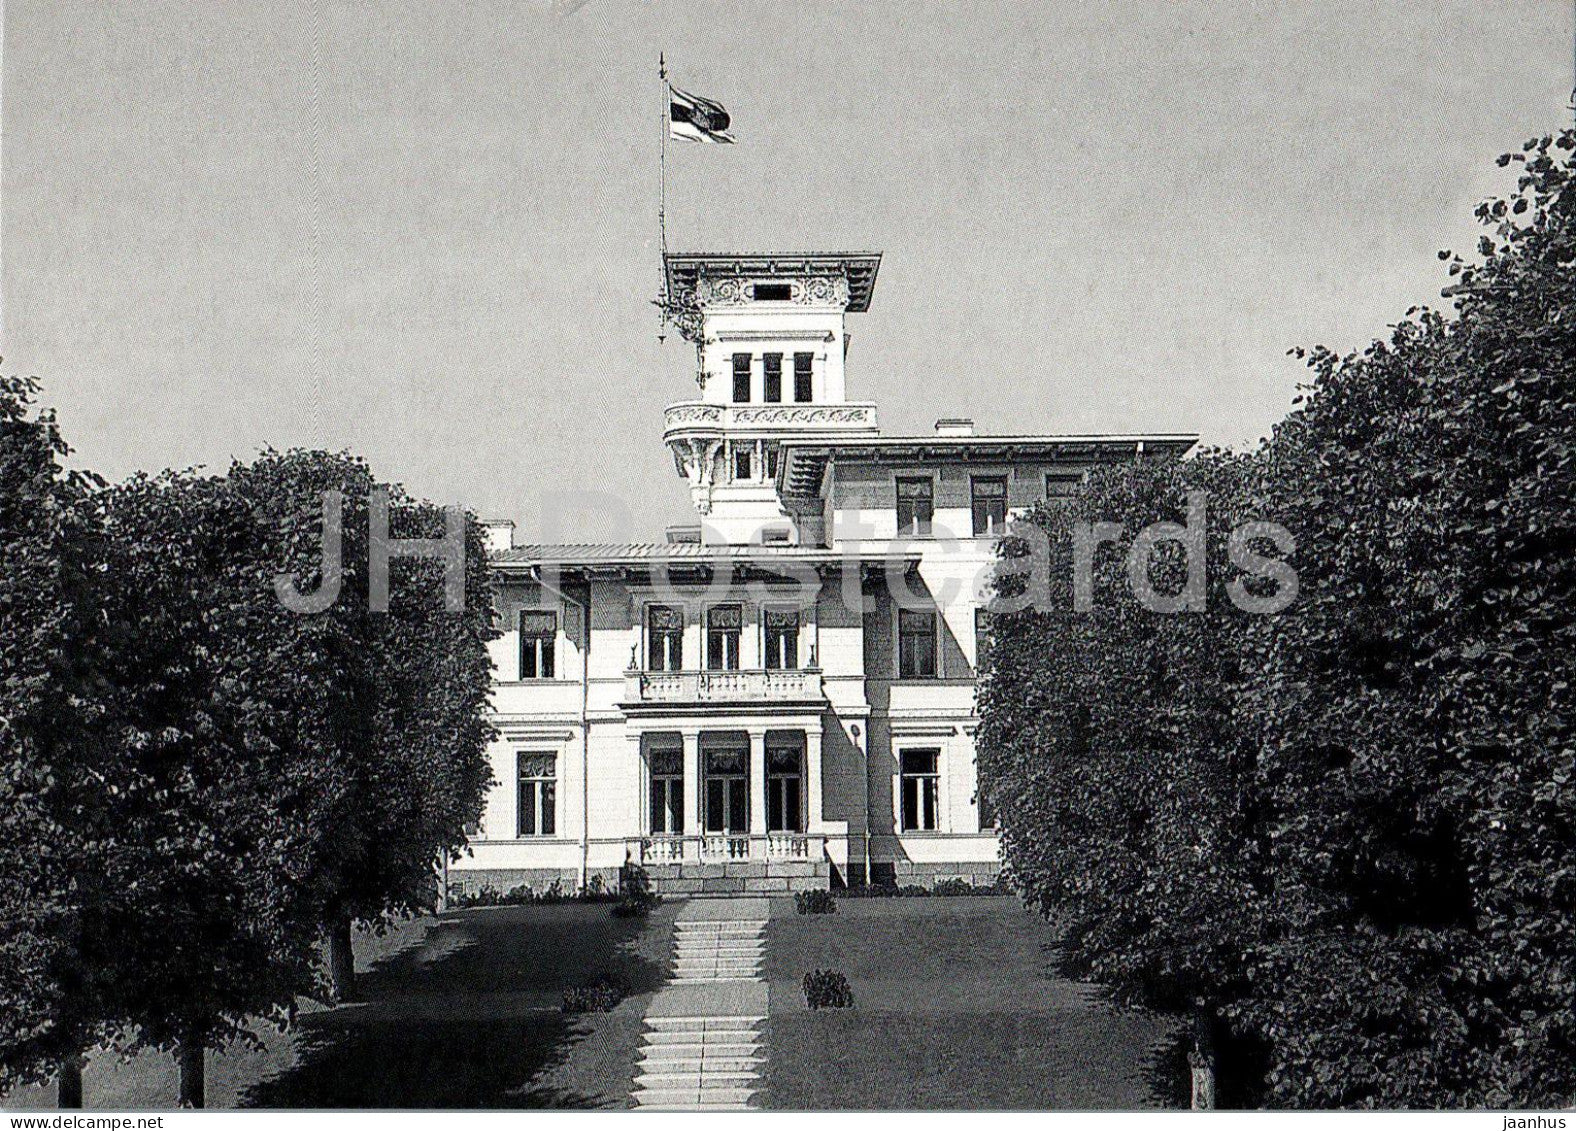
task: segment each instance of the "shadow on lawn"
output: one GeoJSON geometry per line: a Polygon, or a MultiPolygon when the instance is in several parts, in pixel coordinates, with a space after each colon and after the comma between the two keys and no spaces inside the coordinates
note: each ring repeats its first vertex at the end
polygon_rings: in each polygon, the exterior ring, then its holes
{"type": "Polygon", "coordinates": [[[364,1002],[300,1017],[294,1065],[250,1088],[240,1106],[279,1108],[583,1108],[605,1106],[607,1099],[532,1083],[565,1062],[575,1047],[594,1032],[588,1021],[564,1016],[558,1007],[564,989],[610,975],[621,977],[636,995],[657,989],[663,970],[636,952],[641,921],[613,918],[606,906],[499,908],[449,914],[428,930],[421,942],[378,963],[358,980],[364,1002]]]}

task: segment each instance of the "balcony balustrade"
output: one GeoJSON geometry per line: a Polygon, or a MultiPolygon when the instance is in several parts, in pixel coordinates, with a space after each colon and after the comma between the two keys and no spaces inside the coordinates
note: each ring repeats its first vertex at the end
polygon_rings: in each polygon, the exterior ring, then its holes
{"type": "Polygon", "coordinates": [[[786,428],[819,432],[843,433],[874,432],[876,428],[876,406],[868,402],[849,402],[829,404],[783,403],[757,403],[724,405],[705,402],[681,402],[665,408],[665,438],[745,433],[755,429],[770,433],[786,428]]]}
{"type": "Polygon", "coordinates": [[[629,703],[788,702],[818,701],[825,698],[820,668],[788,669],[709,670],[662,672],[627,671],[626,676],[625,701],[629,703]]]}
{"type": "Polygon", "coordinates": [[[626,855],[631,862],[646,866],[692,863],[722,863],[756,861],[819,861],[824,854],[825,835],[790,832],[776,832],[763,835],[732,834],[658,835],[632,839],[626,843],[626,855]]]}

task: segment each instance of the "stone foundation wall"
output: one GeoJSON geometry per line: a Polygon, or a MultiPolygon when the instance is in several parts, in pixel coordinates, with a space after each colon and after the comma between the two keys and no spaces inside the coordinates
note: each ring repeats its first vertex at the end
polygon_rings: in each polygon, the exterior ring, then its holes
{"type": "Polygon", "coordinates": [[[647,866],[647,872],[657,893],[676,895],[741,894],[775,894],[811,890],[824,890],[830,886],[830,868],[828,862],[792,861],[743,861],[724,864],[691,863],[647,866]]]}
{"type": "Polygon", "coordinates": [[[964,862],[922,863],[900,860],[893,862],[871,862],[871,882],[878,885],[917,886],[932,888],[943,882],[960,880],[977,887],[995,886],[1000,873],[1000,865],[994,862],[964,862]]]}

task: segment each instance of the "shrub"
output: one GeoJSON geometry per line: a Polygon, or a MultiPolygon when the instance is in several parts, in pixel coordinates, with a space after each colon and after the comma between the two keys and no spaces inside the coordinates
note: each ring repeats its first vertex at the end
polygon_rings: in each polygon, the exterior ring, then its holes
{"type": "Polygon", "coordinates": [[[797,913],[801,915],[812,914],[832,914],[836,912],[836,903],[829,891],[823,889],[795,892],[795,904],[797,913]]]}
{"type": "Polygon", "coordinates": [[[649,874],[640,866],[631,864],[623,867],[620,872],[620,894],[612,912],[615,917],[646,917],[661,901],[661,897],[652,890],[649,874]]]}
{"type": "Polygon", "coordinates": [[[629,994],[629,985],[620,977],[605,975],[593,983],[566,989],[563,994],[562,1013],[573,1014],[611,1011],[629,994]]]}
{"type": "Polygon", "coordinates": [[[619,894],[608,889],[599,876],[593,876],[585,887],[567,892],[559,880],[555,880],[538,893],[526,883],[504,890],[485,883],[473,891],[467,891],[459,884],[451,884],[449,904],[451,908],[460,909],[501,906],[546,905],[576,902],[593,903],[610,903],[620,899],[619,894]]]}
{"type": "Polygon", "coordinates": [[[813,1012],[822,1008],[839,1009],[853,1007],[853,996],[846,976],[839,971],[818,969],[804,975],[803,988],[808,1008],[813,1012]]]}

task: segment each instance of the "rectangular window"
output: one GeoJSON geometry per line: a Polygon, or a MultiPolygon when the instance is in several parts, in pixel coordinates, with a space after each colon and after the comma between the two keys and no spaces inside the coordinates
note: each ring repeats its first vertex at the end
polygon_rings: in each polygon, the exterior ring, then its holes
{"type": "Polygon", "coordinates": [[[704,831],[718,833],[744,833],[748,827],[746,756],[743,751],[727,751],[707,754],[703,795],[705,805],[704,820],[704,831]]]}
{"type": "Polygon", "coordinates": [[[742,607],[735,605],[711,607],[707,612],[707,665],[709,670],[738,670],[740,662],[740,645],[742,625],[742,607]]]}
{"type": "Polygon", "coordinates": [[[939,790],[939,749],[906,750],[901,753],[901,831],[934,831],[939,827],[937,822],[939,790]]]}
{"type": "Polygon", "coordinates": [[[792,295],[792,284],[771,284],[757,283],[752,286],[752,297],[754,301],[791,301],[792,295]]]}
{"type": "Polygon", "coordinates": [[[937,639],[935,614],[926,610],[908,610],[900,609],[898,613],[899,677],[905,679],[937,678],[937,639]]]}
{"type": "Polygon", "coordinates": [[[735,481],[750,481],[753,477],[753,446],[741,443],[733,447],[733,477],[735,481]]]}
{"type": "Polygon", "coordinates": [[[765,668],[773,670],[793,670],[798,668],[799,642],[799,612],[795,609],[766,609],[765,614],[765,668]]]}
{"type": "Polygon", "coordinates": [[[551,836],[556,833],[556,756],[551,754],[521,753],[517,755],[518,807],[518,837],[551,836]]]}
{"type": "Polygon", "coordinates": [[[996,829],[999,823],[995,807],[988,793],[982,784],[976,784],[976,803],[978,812],[979,828],[980,832],[987,832],[996,829]]]}
{"type": "Polygon", "coordinates": [[[667,606],[651,606],[648,611],[648,671],[680,671],[683,667],[683,615],[679,608],[667,606]]]}
{"type": "Polygon", "coordinates": [[[897,504],[897,537],[927,538],[931,536],[934,505],[932,479],[928,477],[900,478],[896,480],[897,504]]]}
{"type": "Polygon", "coordinates": [[[519,616],[520,648],[519,679],[553,679],[555,672],[555,645],[557,629],[557,614],[550,611],[522,611],[519,616]]]}
{"type": "Polygon", "coordinates": [[[682,835],[684,818],[683,795],[682,755],[679,750],[655,750],[650,753],[650,833],[657,835],[682,835]]]}
{"type": "Polygon", "coordinates": [[[778,403],[782,401],[783,354],[778,353],[768,353],[763,355],[764,378],[764,400],[769,403],[778,403]]]}
{"type": "Polygon", "coordinates": [[[1050,499],[1068,498],[1075,494],[1085,475],[1080,471],[1050,471],[1045,474],[1045,498],[1050,499]]]}
{"type": "Polygon", "coordinates": [[[767,832],[803,832],[801,752],[796,746],[785,746],[780,748],[767,748],[767,832]]]}
{"type": "Polygon", "coordinates": [[[973,536],[979,537],[1002,534],[1005,528],[1007,508],[1007,486],[1005,477],[974,477],[971,481],[973,528],[973,536]]]}
{"type": "Polygon", "coordinates": [[[794,358],[794,398],[797,403],[809,403],[813,398],[812,363],[813,353],[795,353],[794,358]]]}
{"type": "Polygon", "coordinates": [[[775,444],[767,444],[765,458],[766,466],[765,471],[766,479],[770,481],[776,480],[780,463],[780,448],[775,444]]]}
{"type": "Polygon", "coordinates": [[[752,355],[745,353],[734,353],[732,357],[733,385],[733,402],[738,403],[748,403],[751,398],[751,377],[752,355]]]}
{"type": "Polygon", "coordinates": [[[974,623],[976,654],[976,665],[983,661],[989,643],[992,624],[991,614],[989,610],[984,608],[976,608],[974,615],[974,623]]]}

